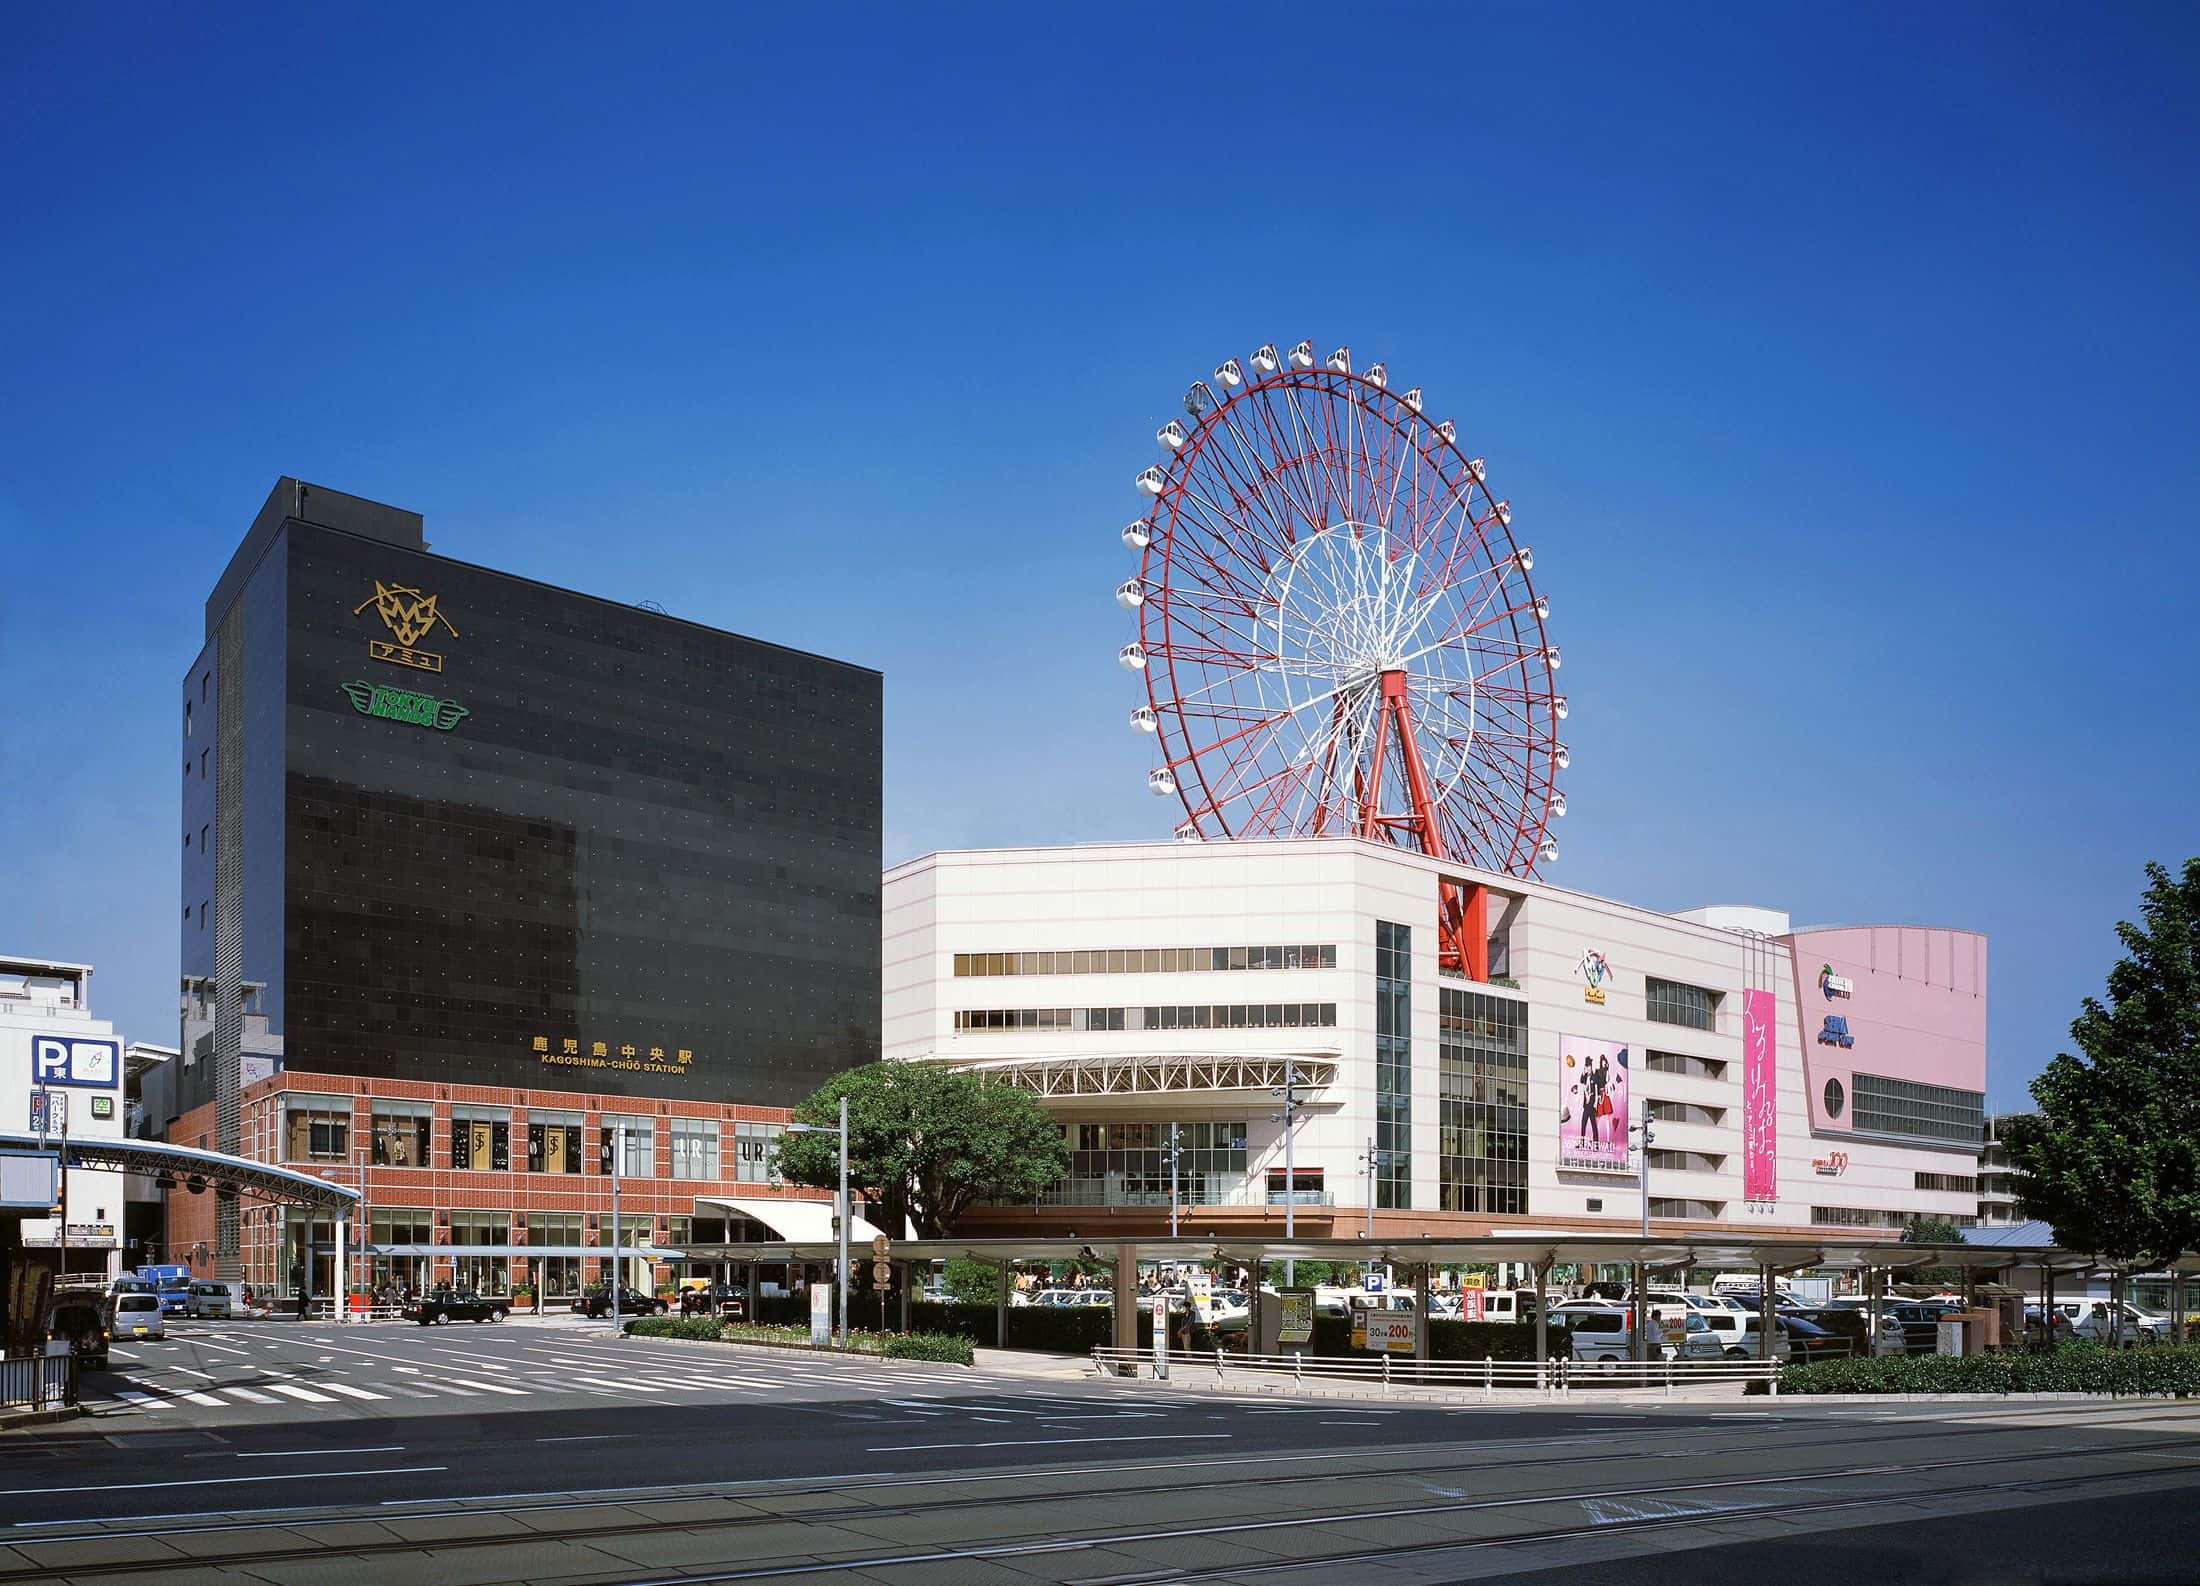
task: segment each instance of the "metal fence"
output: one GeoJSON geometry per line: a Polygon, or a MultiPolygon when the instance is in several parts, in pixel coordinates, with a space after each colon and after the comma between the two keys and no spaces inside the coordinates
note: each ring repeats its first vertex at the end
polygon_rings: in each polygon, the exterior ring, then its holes
{"type": "Polygon", "coordinates": [[[0,1407],[18,1410],[46,1410],[76,1405],[78,1398],[78,1368],[73,1352],[0,1360],[0,1407]]]}
{"type": "MultiPolygon", "coordinates": [[[[1221,1350],[1199,1351],[1171,1350],[1167,1368],[1212,1371],[1216,1379],[1286,1379],[1299,1384],[1352,1383],[1391,1388],[1443,1388],[1465,1390],[1538,1390],[1554,1394],[1583,1389],[1637,1388],[1670,1390],[1694,1386],[1737,1385],[1764,1380],[1776,1394],[1780,1362],[1749,1359],[1637,1361],[1552,1359],[1544,1362],[1485,1360],[1422,1361],[1409,1357],[1341,1357],[1300,1354],[1250,1355],[1221,1350]]],[[[1161,1369],[1151,1348],[1100,1347],[1092,1351],[1096,1370],[1103,1376],[1153,1376],[1161,1369]]]]}

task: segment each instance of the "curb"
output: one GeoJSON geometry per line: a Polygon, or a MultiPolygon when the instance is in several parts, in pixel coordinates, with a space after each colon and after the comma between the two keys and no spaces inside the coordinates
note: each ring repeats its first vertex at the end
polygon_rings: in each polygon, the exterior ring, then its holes
{"type": "Polygon", "coordinates": [[[623,1333],[610,1335],[613,1341],[684,1345],[702,1348],[730,1348],[755,1350],[784,1355],[815,1358],[820,1357],[856,1360],[894,1367],[921,1367],[957,1364],[952,1362],[910,1360],[888,1357],[882,1354],[817,1346],[736,1339],[707,1340],[661,1336],[637,1337],[623,1333]]]}
{"type": "Polygon", "coordinates": [[[82,1405],[47,1410],[0,1413],[0,1431],[20,1429],[52,1424],[85,1416],[89,1413],[82,1405]]]}

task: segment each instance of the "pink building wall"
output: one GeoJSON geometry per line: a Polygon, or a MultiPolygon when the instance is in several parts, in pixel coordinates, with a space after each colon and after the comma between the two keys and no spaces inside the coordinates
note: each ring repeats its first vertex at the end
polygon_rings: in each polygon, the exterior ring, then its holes
{"type": "Polygon", "coordinates": [[[1986,939],[1971,931],[1904,926],[1859,926],[1793,932],[1786,940],[1791,948],[1809,1117],[1814,1131],[1847,1132],[1852,1126],[1853,1076],[1859,1072],[1978,1092],[1986,1090],[1986,939]],[[1827,1015],[1845,1018],[1852,1045],[1846,1048],[1819,1039],[1827,1015]],[[1827,1079],[1840,1079],[1845,1099],[1840,1118],[1828,1117],[1824,1098],[1827,1079]],[[1821,969],[1852,982],[1850,996],[1828,996],[1822,985],[1821,969]]]}

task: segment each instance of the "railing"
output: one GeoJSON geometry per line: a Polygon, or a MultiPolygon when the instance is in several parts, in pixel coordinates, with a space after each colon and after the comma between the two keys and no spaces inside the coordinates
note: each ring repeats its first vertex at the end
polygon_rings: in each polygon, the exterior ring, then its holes
{"type": "Polygon", "coordinates": [[[13,1409],[47,1410],[76,1404],[78,1396],[78,1373],[74,1353],[69,1353],[0,1360],[0,1406],[13,1409]]]}
{"type": "MultiPolygon", "coordinates": [[[[1251,1355],[1222,1351],[1171,1350],[1167,1367],[1213,1372],[1216,1378],[1287,1378],[1296,1383],[1365,1383],[1388,1391],[1395,1387],[1432,1387],[1493,1392],[1498,1389],[1533,1390],[1555,1393],[1592,1388],[1672,1388],[1766,1381],[1776,1395],[1780,1362],[1736,1359],[1650,1361],[1552,1359],[1544,1362],[1485,1360],[1421,1361],[1408,1356],[1340,1357],[1299,1354],[1251,1355]]],[[[1130,1349],[1102,1346],[1092,1350],[1095,1368],[1103,1377],[1150,1376],[1157,1372],[1155,1352],[1149,1348],[1130,1349]]]]}

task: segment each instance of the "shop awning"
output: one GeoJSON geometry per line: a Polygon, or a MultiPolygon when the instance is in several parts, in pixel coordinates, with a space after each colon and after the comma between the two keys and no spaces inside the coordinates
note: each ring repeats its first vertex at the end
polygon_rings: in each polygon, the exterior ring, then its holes
{"type": "MultiPolygon", "coordinates": [[[[696,1198],[697,1213],[703,1213],[705,1208],[745,1216],[773,1230],[783,1242],[794,1243],[831,1243],[834,1239],[831,1203],[822,1201],[762,1198],[696,1198]]],[[[873,1237],[885,1232],[857,1214],[851,1219],[850,1244],[867,1246],[873,1237]]]]}
{"type": "Polygon", "coordinates": [[[687,1258],[683,1252],[646,1245],[611,1246],[484,1244],[480,1245],[386,1244],[368,1244],[363,1248],[370,1257],[498,1257],[511,1258],[588,1257],[609,1258],[615,1255],[669,1262],[684,1262],[687,1258]]]}

